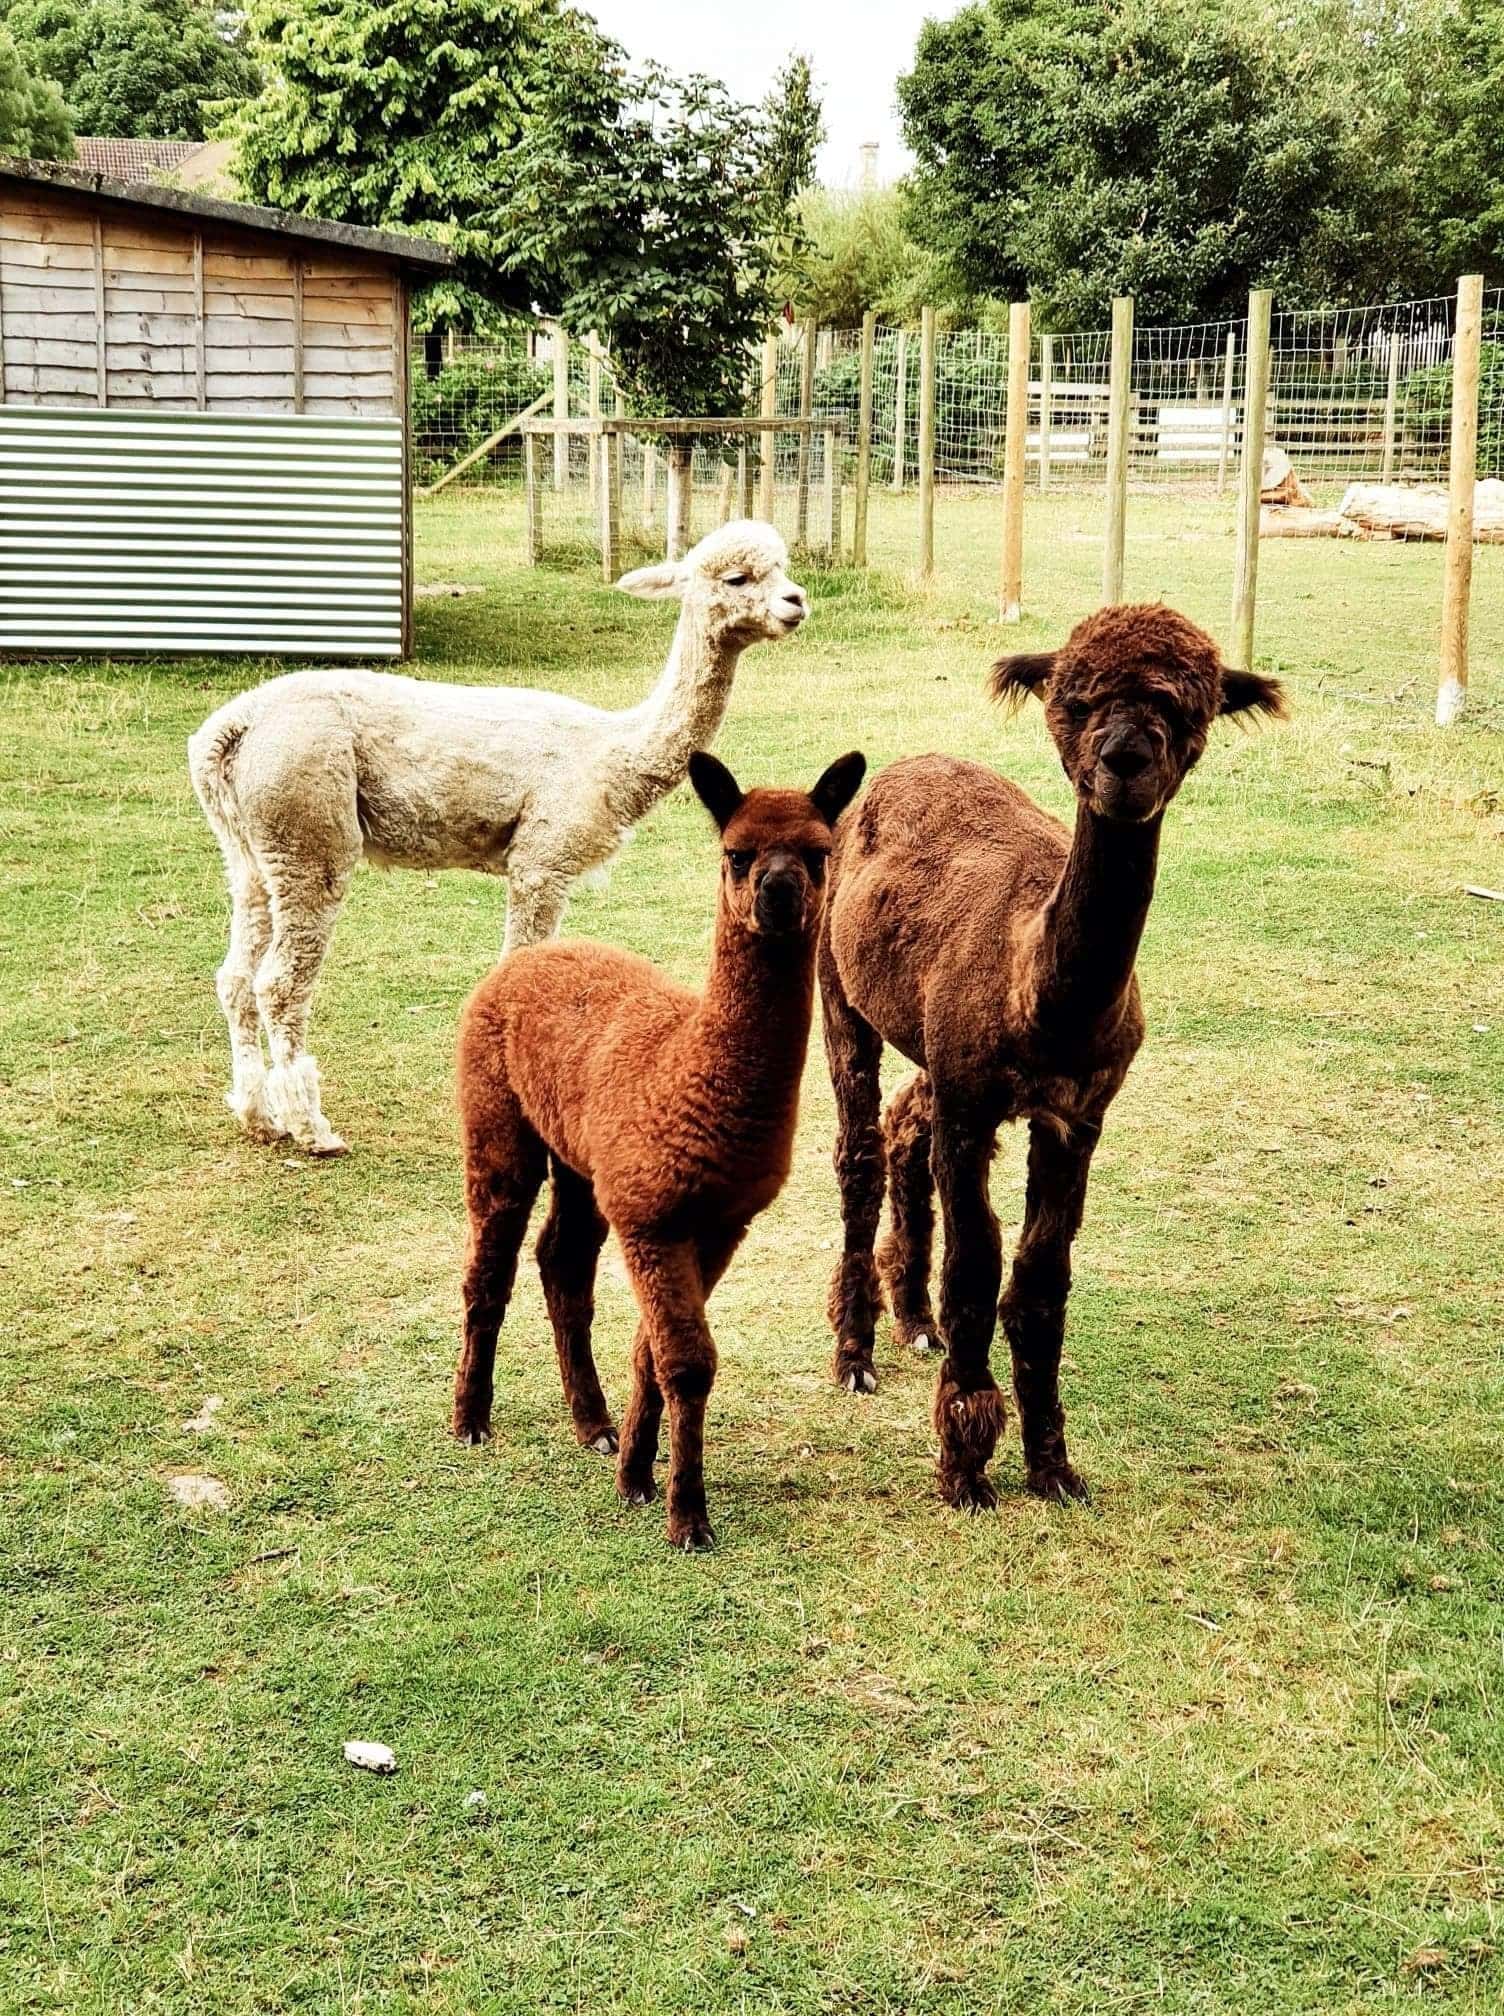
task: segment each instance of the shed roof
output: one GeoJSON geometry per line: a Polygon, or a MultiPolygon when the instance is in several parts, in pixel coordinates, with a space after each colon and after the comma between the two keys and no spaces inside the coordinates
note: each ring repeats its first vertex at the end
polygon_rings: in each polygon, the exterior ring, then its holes
{"type": "Polygon", "coordinates": [[[151,180],[171,171],[205,144],[199,141],[76,135],[74,167],[129,182],[141,177],[151,180]]]}
{"type": "Polygon", "coordinates": [[[117,180],[73,163],[47,162],[0,156],[0,186],[44,187],[131,208],[176,214],[184,218],[272,234],[294,242],[360,252],[427,276],[448,270],[455,264],[453,250],[424,237],[327,220],[209,196],[197,190],[175,188],[154,182],[117,180]]]}

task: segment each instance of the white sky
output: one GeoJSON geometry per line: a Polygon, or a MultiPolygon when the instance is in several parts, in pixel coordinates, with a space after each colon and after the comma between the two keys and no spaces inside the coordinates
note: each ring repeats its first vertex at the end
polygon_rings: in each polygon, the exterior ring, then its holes
{"type": "Polygon", "coordinates": [[[834,187],[856,184],[862,142],[879,141],[879,179],[888,182],[906,165],[893,99],[896,76],[910,67],[917,34],[925,18],[953,14],[961,0],[580,0],[580,5],[636,58],[654,58],[679,71],[700,71],[720,79],[738,99],[759,101],[791,50],[809,56],[824,103],[827,137],[819,162],[821,180],[834,187]]]}

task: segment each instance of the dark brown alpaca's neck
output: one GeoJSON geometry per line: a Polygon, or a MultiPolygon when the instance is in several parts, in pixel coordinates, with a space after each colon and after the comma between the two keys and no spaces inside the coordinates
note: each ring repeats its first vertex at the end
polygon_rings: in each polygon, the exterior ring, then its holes
{"type": "Polygon", "coordinates": [[[1042,1023],[1064,1033],[1084,1033],[1120,1013],[1130,982],[1154,890],[1162,815],[1137,826],[1106,821],[1085,805],[1078,807],[1074,838],[1060,880],[1045,906],[1040,949],[1039,1017],[1042,1023]]]}
{"type": "Polygon", "coordinates": [[[750,931],[731,919],[723,902],[718,909],[714,950],[702,999],[701,1020],[707,1058],[731,1095],[740,1092],[760,1107],[797,1093],[805,1060],[813,1008],[815,933],[776,936],[750,931]]]}

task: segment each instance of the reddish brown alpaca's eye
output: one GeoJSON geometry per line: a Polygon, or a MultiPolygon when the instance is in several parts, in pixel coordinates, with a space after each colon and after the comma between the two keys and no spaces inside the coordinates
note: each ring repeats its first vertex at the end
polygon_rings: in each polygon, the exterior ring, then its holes
{"type": "Polygon", "coordinates": [[[1067,716],[1072,722],[1079,723],[1084,722],[1089,716],[1091,710],[1089,704],[1080,700],[1066,701],[1064,710],[1067,716]]]}
{"type": "Polygon", "coordinates": [[[755,859],[755,852],[746,850],[727,850],[726,857],[731,867],[733,877],[737,880],[745,879],[755,859]]]}

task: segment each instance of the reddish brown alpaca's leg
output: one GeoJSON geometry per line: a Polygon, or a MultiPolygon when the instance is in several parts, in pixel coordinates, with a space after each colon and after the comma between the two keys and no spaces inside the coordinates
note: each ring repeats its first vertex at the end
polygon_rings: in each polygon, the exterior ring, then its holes
{"type": "Polygon", "coordinates": [[[648,1505],[657,1495],[652,1465],[656,1462],[659,1429],[663,1408],[663,1395],[657,1382],[648,1327],[645,1321],[639,1323],[632,1350],[633,1389],[622,1424],[616,1490],[629,1504],[648,1505]]]}
{"type": "Polygon", "coordinates": [[[884,1168],[880,1113],[881,1038],[846,1002],[827,939],[820,948],[820,974],[824,1042],[838,1115],[834,1164],[840,1192],[844,1234],[843,1251],[829,1289],[828,1317],[837,1340],[832,1369],[836,1382],[853,1392],[872,1393],[878,1386],[873,1358],[875,1327],[881,1303],[873,1251],[883,1199],[884,1168]]]}
{"type": "Polygon", "coordinates": [[[617,1453],[617,1437],[607,1409],[592,1351],[593,1291],[599,1254],[608,1232],[607,1221],[599,1211],[590,1182],[553,1156],[551,1208],[538,1239],[537,1256],[545,1298],[553,1328],[562,1384],[580,1444],[606,1456],[617,1453]]]}
{"type": "MultiPolygon", "coordinates": [[[[697,1251],[688,1243],[663,1244],[636,1236],[623,1236],[623,1251],[642,1312],[651,1352],[651,1370],[669,1415],[670,1461],[667,1495],[667,1530],[670,1543],[691,1552],[715,1544],[707,1514],[703,1468],[704,1414],[716,1367],[716,1353],[704,1312],[704,1293],[697,1251]]],[[[635,1394],[629,1422],[634,1466],[641,1456],[635,1421],[640,1394],[635,1394]]]]}
{"type": "Polygon", "coordinates": [[[545,1149],[508,1092],[500,1091],[486,1102],[483,1135],[478,1130],[466,1141],[466,1183],[470,1225],[470,1252],[463,1284],[464,1342],[455,1380],[452,1431],[464,1443],[482,1443],[490,1438],[493,1367],[496,1341],[514,1283],[517,1259],[533,1203],[545,1172],[545,1149]]]}
{"type": "Polygon", "coordinates": [[[941,1086],[935,1092],[933,1165],[944,1217],[945,1249],[941,1288],[941,1327],[948,1351],[937,1376],[932,1418],[940,1443],[938,1478],[945,1501],[964,1510],[990,1509],[996,1502],[996,1491],[984,1472],[1006,1420],[1004,1401],[990,1369],[989,1357],[1001,1271],[1000,1234],[988,1195],[989,1171],[996,1129],[978,1125],[961,1099],[952,1109],[941,1086]]]}
{"type": "Polygon", "coordinates": [[[890,1102],[884,1117],[883,1132],[888,1176],[890,1227],[876,1255],[879,1274],[893,1313],[895,1331],[900,1344],[923,1353],[939,1345],[939,1331],[931,1309],[929,1287],[933,1239],[933,1200],[931,1092],[927,1074],[921,1073],[907,1083],[890,1102]]]}
{"type": "Polygon", "coordinates": [[[1028,1489],[1042,1496],[1057,1499],[1086,1497],[1088,1488],[1068,1460],[1058,1379],[1071,1274],[1071,1246],[1082,1219],[1091,1157],[1101,1130],[1096,1125],[1077,1128],[1067,1143],[1036,1121],[1031,1124],[1024,1226],[999,1314],[1010,1343],[1028,1489]]]}

